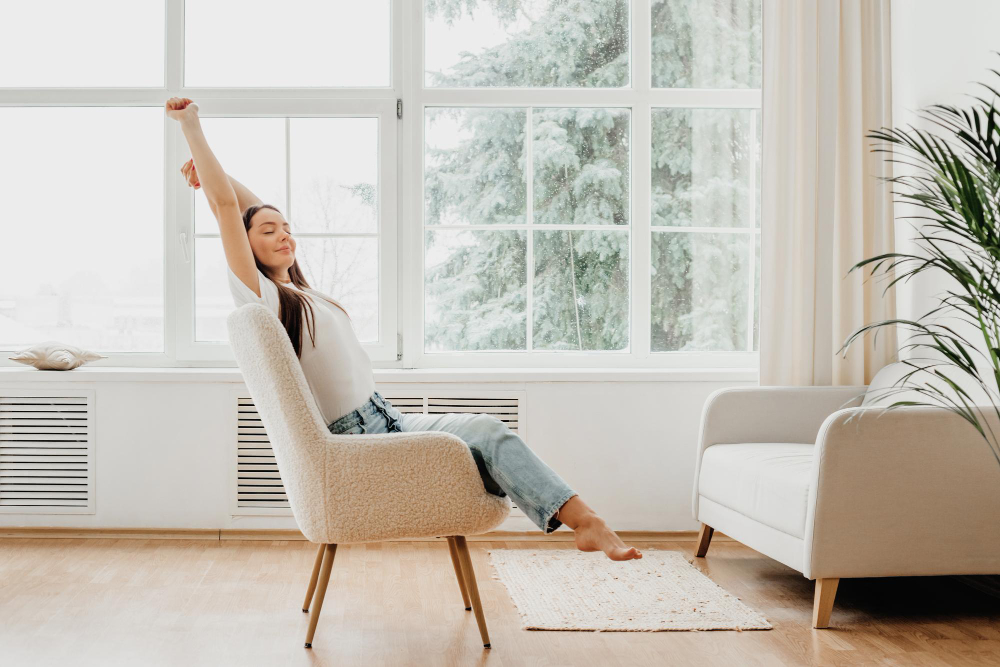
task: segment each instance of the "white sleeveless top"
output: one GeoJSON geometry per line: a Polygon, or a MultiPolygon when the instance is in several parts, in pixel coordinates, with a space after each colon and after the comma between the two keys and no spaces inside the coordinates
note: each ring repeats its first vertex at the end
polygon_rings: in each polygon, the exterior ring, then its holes
{"type": "MultiPolygon", "coordinates": [[[[309,333],[305,311],[302,320],[302,344],[300,363],[326,426],[365,403],[375,391],[375,386],[370,359],[358,340],[347,312],[325,300],[329,296],[310,288],[301,289],[288,282],[288,287],[307,295],[313,306],[315,348],[309,333]]],[[[251,302],[267,306],[278,318],[279,302],[277,286],[258,269],[261,297],[257,296],[227,265],[229,285],[237,308],[251,302]]]]}

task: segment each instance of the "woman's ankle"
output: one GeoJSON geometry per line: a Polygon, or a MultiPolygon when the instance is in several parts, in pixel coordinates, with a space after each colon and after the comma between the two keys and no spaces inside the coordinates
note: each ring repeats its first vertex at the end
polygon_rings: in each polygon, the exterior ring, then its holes
{"type": "Polygon", "coordinates": [[[595,512],[580,499],[579,495],[574,495],[561,506],[556,514],[556,518],[572,530],[577,530],[581,528],[602,523],[604,522],[595,512]]]}

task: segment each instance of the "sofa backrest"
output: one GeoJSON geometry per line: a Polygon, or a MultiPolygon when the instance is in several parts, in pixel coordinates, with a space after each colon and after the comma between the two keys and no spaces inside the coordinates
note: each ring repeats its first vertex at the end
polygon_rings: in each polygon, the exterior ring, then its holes
{"type": "MultiPolygon", "coordinates": [[[[898,401],[911,401],[923,404],[942,405],[932,397],[909,387],[935,387],[953,399],[960,397],[945,380],[929,371],[919,370],[913,365],[902,362],[896,362],[888,365],[881,369],[872,380],[867,389],[861,405],[886,407],[898,401]],[[910,377],[903,382],[906,375],[910,377]]],[[[941,366],[936,369],[954,382],[974,399],[973,404],[990,405],[989,396],[971,377],[954,368],[941,366]]],[[[928,362],[921,362],[918,366],[924,365],[928,362]]]]}

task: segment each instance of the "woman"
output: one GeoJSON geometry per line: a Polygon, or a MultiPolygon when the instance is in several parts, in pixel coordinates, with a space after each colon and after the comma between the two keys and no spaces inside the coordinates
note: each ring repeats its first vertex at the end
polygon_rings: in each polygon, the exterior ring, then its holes
{"type": "Polygon", "coordinates": [[[188,98],[172,97],[165,104],[167,115],[179,122],[193,156],[181,169],[191,186],[203,189],[218,224],[228,267],[229,282],[237,307],[250,302],[262,303],[276,313],[288,333],[321,412],[332,433],[384,433],[394,431],[445,431],[459,436],[470,447],[487,491],[499,496],[508,495],[545,534],[565,524],[575,531],[575,544],[582,551],[602,551],[614,561],[642,558],[637,548],[626,546],[598,515],[508,427],[492,415],[463,413],[439,415],[401,414],[375,390],[370,360],[355,336],[347,311],[331,297],[310,288],[295,258],[296,243],[289,224],[277,208],[260,202],[251,192],[226,174],[208,145],[198,118],[198,107],[188,98]],[[312,344],[302,345],[302,320],[305,314],[312,344]]]}

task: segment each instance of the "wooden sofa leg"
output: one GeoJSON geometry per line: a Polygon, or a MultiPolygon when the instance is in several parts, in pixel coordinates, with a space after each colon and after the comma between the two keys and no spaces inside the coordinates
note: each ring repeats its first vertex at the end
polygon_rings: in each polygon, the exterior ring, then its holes
{"type": "Polygon", "coordinates": [[[316,586],[321,566],[326,549],[326,544],[319,544],[311,576],[302,609],[303,612],[308,613],[316,586]]]}
{"type": "Polygon", "coordinates": [[[451,558],[464,604],[465,610],[471,610],[471,607],[457,547],[455,541],[455,537],[449,536],[447,540],[451,558]]]}
{"type": "Polygon", "coordinates": [[[462,571],[464,575],[467,591],[470,597],[481,635],[482,640],[485,648],[490,648],[490,642],[472,563],[465,537],[456,535],[454,538],[458,552],[462,571]]]}
{"type": "Polygon", "coordinates": [[[318,586],[316,591],[315,608],[310,619],[305,644],[305,648],[312,648],[312,643],[328,585],[337,546],[336,544],[327,544],[325,547],[325,552],[319,577],[318,586]]]}
{"type": "Polygon", "coordinates": [[[695,557],[704,557],[706,554],[710,544],[710,542],[714,533],[714,529],[706,524],[702,522],[699,534],[695,557]]]}
{"type": "Polygon", "coordinates": [[[813,627],[818,629],[827,628],[829,625],[830,618],[840,578],[826,578],[824,579],[816,579],[814,600],[813,619],[813,627]]]}

